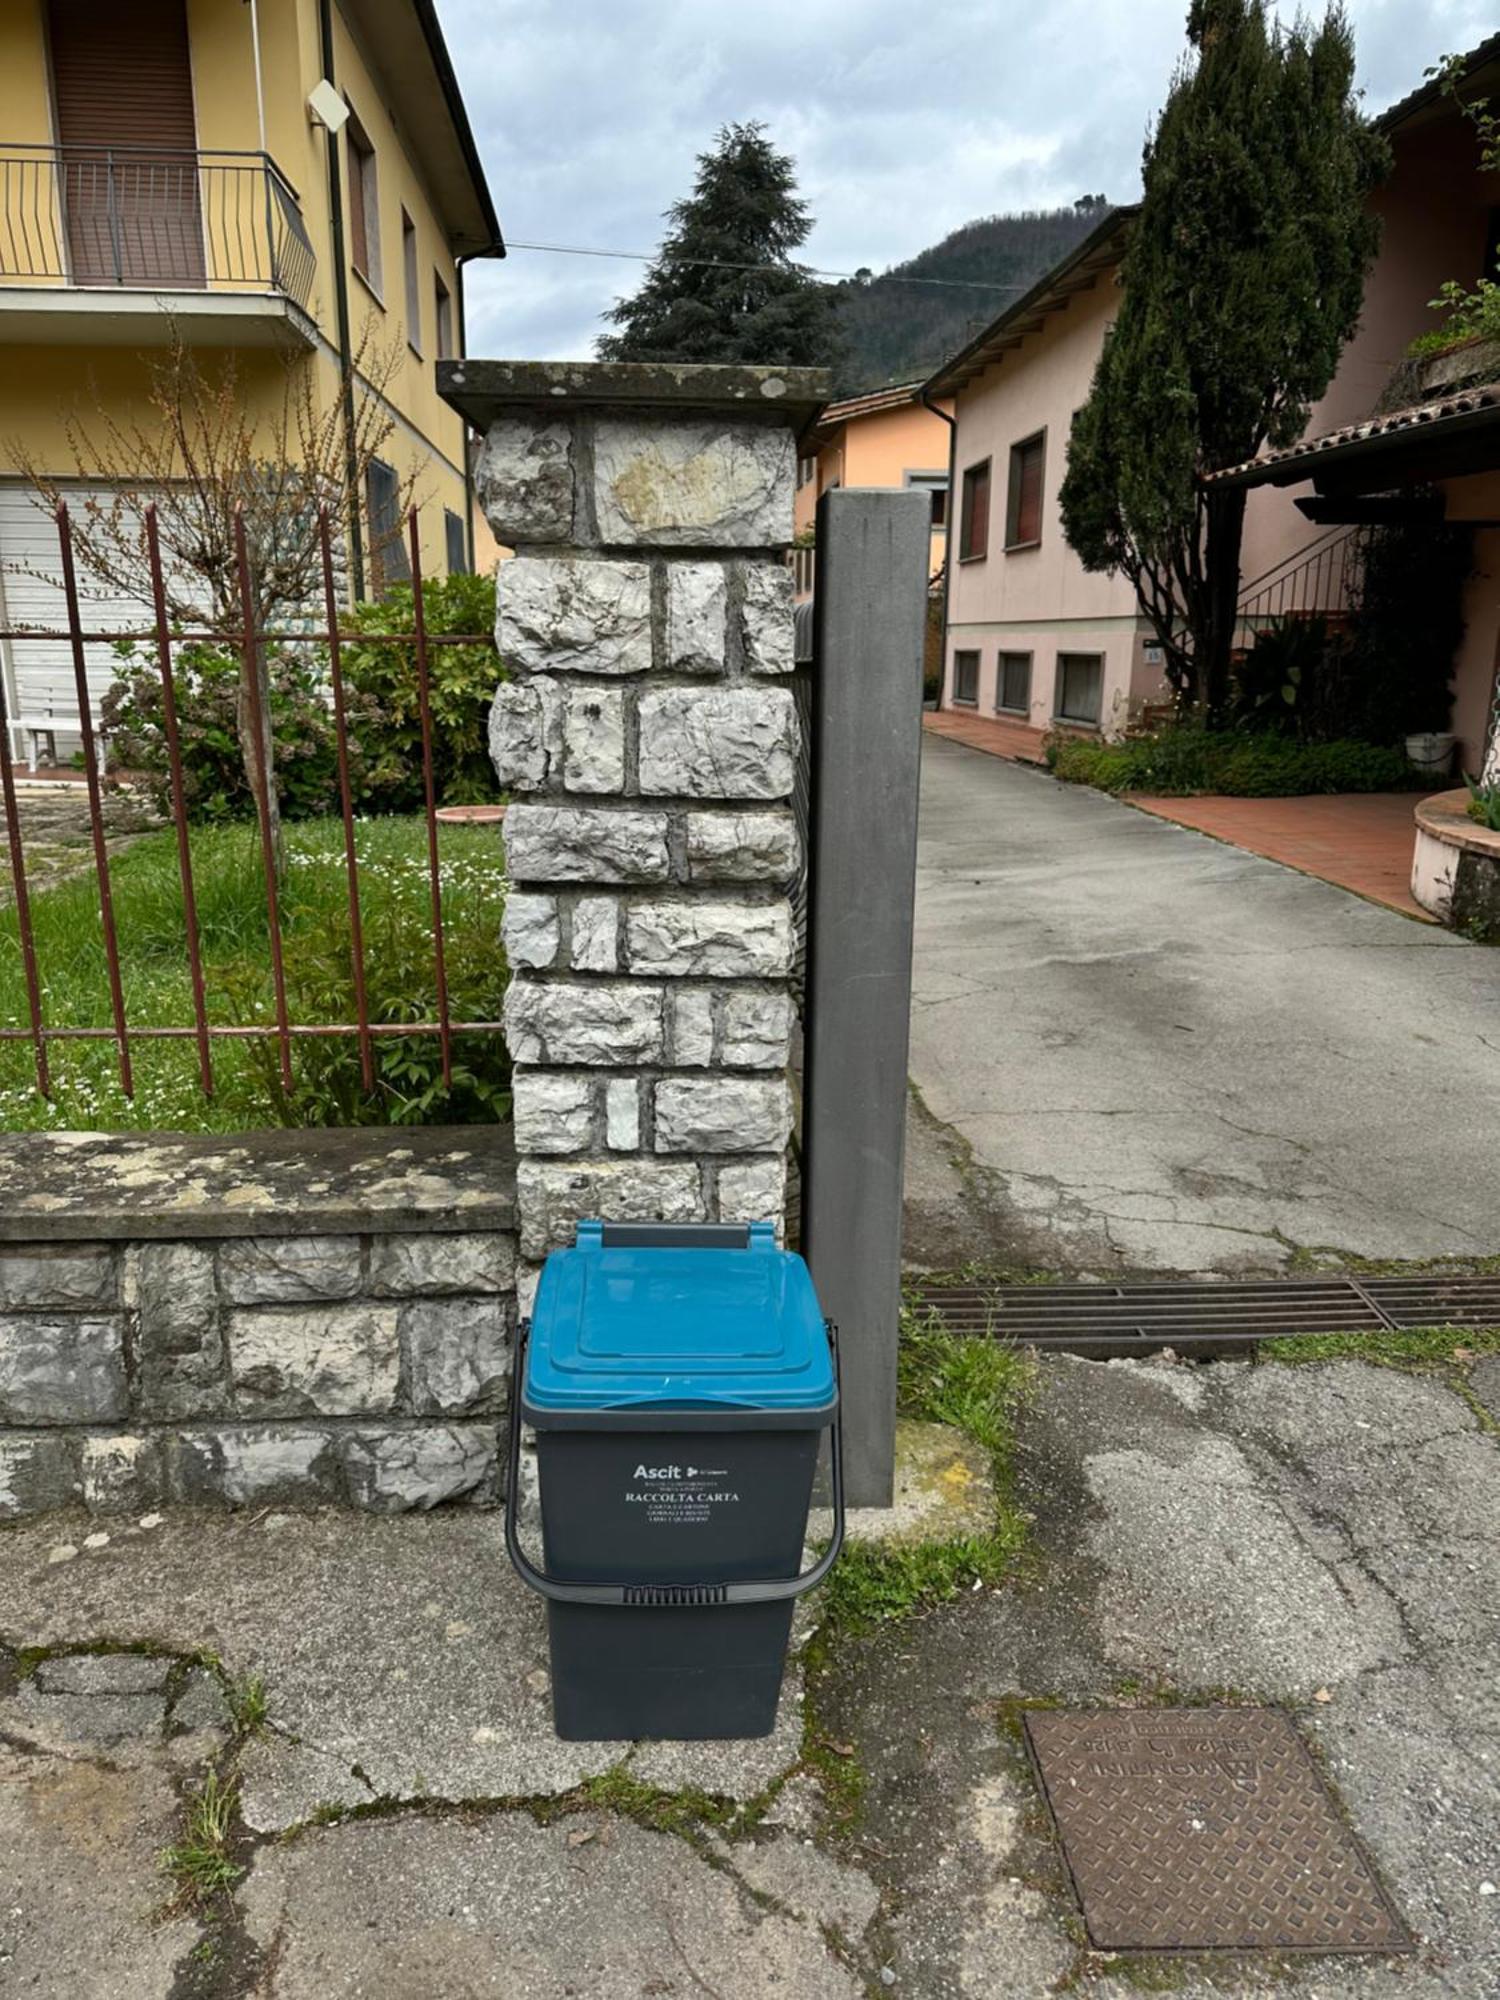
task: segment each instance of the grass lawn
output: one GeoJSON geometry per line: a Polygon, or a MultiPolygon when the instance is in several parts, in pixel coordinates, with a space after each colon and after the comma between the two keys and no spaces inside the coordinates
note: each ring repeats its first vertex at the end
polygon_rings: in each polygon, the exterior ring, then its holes
{"type": "MultiPolygon", "coordinates": [[[[51,1043],[53,1101],[38,1096],[29,1044],[0,1043],[0,1129],[156,1129],[222,1131],[284,1125],[490,1121],[507,1110],[508,1064],[500,1036],[457,1038],[452,1092],[443,1090],[437,1037],[377,1038],[377,1089],[363,1092],[356,1039],[293,1042],[294,1090],[282,1090],[275,1038],[214,1041],[215,1095],[203,1097],[193,1042],[134,1042],[135,1100],[121,1092],[114,1042],[51,1043]]],[[[356,827],[369,1006],[374,1022],[437,1018],[424,823],[419,816],[361,821],[356,827]]],[[[275,1020],[269,941],[257,832],[252,825],[195,828],[191,839],[209,1021],[233,1025],[275,1020]]],[[[310,1024],[354,1021],[341,822],[322,819],[289,825],[281,912],[290,1020],[310,1024]]],[[[168,828],[145,836],[112,860],[111,875],[128,1021],[135,1026],[192,1026],[192,993],[174,834],[168,828]]],[[[504,895],[502,846],[495,827],[440,827],[443,909],[451,1017],[497,1021],[508,977],[499,938],[504,895]]],[[[109,987],[93,871],[33,897],[32,910],[45,1022],[58,1026],[110,1026],[109,987]]],[[[25,1027],[29,1019],[15,911],[0,910],[0,1027],[25,1027]]]]}

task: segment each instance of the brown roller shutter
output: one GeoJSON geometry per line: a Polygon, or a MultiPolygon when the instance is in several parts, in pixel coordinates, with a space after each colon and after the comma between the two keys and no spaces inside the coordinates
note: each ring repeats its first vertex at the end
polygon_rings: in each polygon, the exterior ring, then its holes
{"type": "Polygon", "coordinates": [[[205,276],[199,179],[185,0],[48,0],[48,17],[61,179],[74,281],[83,284],[202,286],[205,276]]]}

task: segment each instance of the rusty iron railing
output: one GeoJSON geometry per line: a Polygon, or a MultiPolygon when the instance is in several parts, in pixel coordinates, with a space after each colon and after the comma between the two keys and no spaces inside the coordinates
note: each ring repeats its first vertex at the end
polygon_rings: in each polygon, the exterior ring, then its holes
{"type": "Polygon", "coordinates": [[[283,1087],[293,1088],[292,1047],[302,1038],[358,1038],[364,1090],[375,1088],[374,1039],[385,1036],[438,1038],[444,1088],[452,1088],[454,1037],[503,1033],[501,1021],[452,1019],[443,922],[430,662],[435,647],[492,645],[491,634],[428,633],[423,597],[419,519],[412,509],[406,523],[413,606],[411,631],[377,632],[340,627],[333,526],[325,506],[318,519],[323,624],[283,630],[256,629],[254,582],[242,514],[235,521],[235,556],[242,624],[232,632],[172,629],[156,507],[142,510],[150,587],[149,625],[101,630],[83,623],[69,510],[65,502],[54,513],[66,627],[2,626],[0,642],[63,641],[70,649],[77,715],[55,718],[58,732],[79,738],[108,985],[110,1026],[58,1024],[46,1020],[16,776],[9,745],[11,718],[4,673],[0,673],[0,783],[28,1020],[26,1026],[0,1026],[0,1045],[30,1043],[38,1092],[52,1096],[49,1049],[54,1043],[114,1041],[122,1092],[134,1097],[132,1044],[145,1041],[195,1041],[202,1091],[214,1095],[213,1042],[274,1037],[283,1087]],[[255,746],[252,789],[259,834],[274,1002],[271,1022],[211,1021],[195,889],[182,742],[173,669],[174,647],[214,643],[239,651],[243,685],[261,697],[261,712],[251,732],[255,746]],[[401,645],[413,650],[420,732],[435,1018],[414,1021],[372,1020],[368,1000],[343,645],[401,645]],[[152,646],[162,694],[162,722],[192,997],[192,1022],[132,1026],[127,1016],[120,940],[112,895],[99,741],[85,650],[88,644],[124,641],[152,646]],[[334,732],[348,910],[354,1020],[303,1022],[290,1018],[272,811],[274,756],[256,650],[270,644],[324,648],[334,732]]]}

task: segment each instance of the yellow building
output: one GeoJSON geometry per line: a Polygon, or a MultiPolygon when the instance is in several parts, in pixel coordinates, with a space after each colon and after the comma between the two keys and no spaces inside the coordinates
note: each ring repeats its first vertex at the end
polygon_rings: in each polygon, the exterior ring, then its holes
{"type": "MultiPolygon", "coordinates": [[[[0,624],[58,623],[55,536],[17,468],[24,461],[57,478],[77,473],[66,432],[72,415],[96,435],[106,421],[145,418],[149,363],[180,339],[210,375],[232,353],[244,406],[269,436],[287,401],[288,369],[310,371],[319,409],[360,405],[378,391],[391,427],[348,538],[351,573],[365,596],[404,572],[405,554],[390,530],[407,482],[422,513],[424,574],[469,568],[474,554],[464,423],[435,393],[434,362],[463,352],[463,262],[504,253],[499,225],[431,0],[0,0],[0,624]]],[[[1,659],[12,721],[48,704],[77,716],[65,659],[42,642],[16,642],[1,659]]],[[[96,688],[109,680],[109,655],[89,663],[96,688]]],[[[113,608],[97,594],[98,624],[113,608]]]]}
{"type": "MultiPolygon", "coordinates": [[[[804,601],[812,594],[815,560],[810,540],[820,494],[835,487],[921,487],[932,495],[931,575],[940,573],[946,556],[950,425],[921,401],[922,384],[908,384],[865,393],[827,406],[800,457],[793,523],[798,540],[793,557],[797,600],[804,601]]],[[[949,412],[951,403],[939,403],[938,408],[949,412]]]]}

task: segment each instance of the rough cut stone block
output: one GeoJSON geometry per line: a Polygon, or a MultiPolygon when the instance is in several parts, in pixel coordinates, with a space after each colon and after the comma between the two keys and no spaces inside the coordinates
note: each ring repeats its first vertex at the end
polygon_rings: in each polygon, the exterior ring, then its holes
{"type": "Polygon", "coordinates": [[[563,697],[562,725],[563,741],[562,785],[567,791],[588,794],[618,794],[625,785],[625,741],[624,696],[620,689],[572,688],[563,697]]]}
{"type": "Polygon", "coordinates": [[[683,899],[637,904],[627,911],[627,945],[631,969],[636,972],[712,977],[782,977],[791,967],[794,945],[791,913],[785,902],[751,903],[683,899]]]}
{"type": "Polygon", "coordinates": [[[310,1300],[334,1300],[354,1297],[363,1287],[360,1244],[357,1236],[275,1237],[232,1240],[223,1244],[219,1254],[220,1280],[225,1297],[235,1305],[272,1304],[310,1300]]]}
{"type": "Polygon", "coordinates": [[[152,1436],[112,1434],[84,1439],[81,1450],[80,1469],[83,1502],[91,1511],[136,1514],[159,1503],[163,1496],[163,1477],[159,1441],[152,1436]]]}
{"type": "Polygon", "coordinates": [[[725,666],[727,611],[727,575],[719,563],[672,563],[667,570],[666,640],[663,664],[670,671],[695,674],[722,673],[725,666]]]}
{"type": "Polygon", "coordinates": [[[601,972],[616,972],[619,968],[619,901],[613,896],[579,898],[573,907],[571,919],[571,961],[574,969],[601,972]]]}
{"type": "Polygon", "coordinates": [[[789,796],[794,785],[797,729],[792,697],[785,688],[739,686],[702,689],[674,687],[643,692],[639,704],[639,789],[642,795],[734,799],[779,799],[789,796]]]}
{"type": "Polygon", "coordinates": [[[683,1222],[703,1219],[699,1170],[695,1163],[632,1159],[561,1163],[521,1158],[517,1171],[518,1206],[522,1220],[521,1247],[523,1256],[539,1260],[552,1248],[571,1244],[578,1219],[605,1215],[613,1220],[683,1222]]]}
{"type": "Polygon", "coordinates": [[[498,1489],[499,1467],[498,1432],[493,1425],[434,1426],[429,1424],[382,1431],[358,1432],[345,1438],[343,1453],[349,1496],[356,1506],[381,1514],[430,1509],[445,1502],[463,1499],[481,1504],[494,1501],[498,1489]]]}
{"type": "Polygon", "coordinates": [[[687,875],[691,882],[771,880],[786,883],[795,877],[798,861],[798,837],[795,821],[788,812],[754,812],[746,813],[689,813],[686,818],[687,875]]]}
{"type": "Polygon", "coordinates": [[[181,1504],[246,1506],[272,1502],[307,1504],[341,1498],[340,1464],[334,1435],[326,1429],[297,1426],[247,1425],[180,1433],[166,1441],[168,1491],[181,1504]]]}
{"type": "Polygon", "coordinates": [[[139,1319],[136,1366],[142,1408],[150,1418],[178,1420],[201,1416],[223,1416],[228,1406],[226,1359],[212,1249],[196,1243],[144,1243],[138,1251],[137,1280],[139,1319]]]}
{"type": "Polygon", "coordinates": [[[672,1024],[667,1058],[675,1067],[705,1067],[712,1062],[714,1037],[713,996],[711,989],[700,987],[685,987],[668,992],[668,1001],[672,1024]]]}
{"type": "Polygon", "coordinates": [[[648,883],[664,881],[671,875],[667,844],[667,817],[665,813],[527,804],[511,806],[506,821],[507,863],[512,879],[526,881],[648,883]]]}
{"type": "Polygon", "coordinates": [[[718,1172],[717,1210],[719,1220],[730,1222],[774,1221],[779,1229],[783,1226],[786,1202],[786,1163],[783,1157],[724,1165],[718,1172]]]}
{"type": "Polygon", "coordinates": [[[112,1315],[32,1314],[0,1314],[0,1422],[21,1425],[69,1424],[113,1421],[125,1417],[127,1405],[122,1318],[112,1315]]]}
{"type": "Polygon", "coordinates": [[[588,1150],[594,1135],[597,1078],[522,1069],[513,1075],[513,1117],[517,1149],[524,1154],[570,1154],[588,1150]]]}
{"type": "Polygon", "coordinates": [[[398,1307],[363,1303],[314,1309],[236,1312],[229,1315],[228,1340],[237,1408],[245,1415],[286,1416],[306,1414],[353,1415],[387,1412],[396,1406],[399,1382],[398,1307]]]}
{"type": "Polygon", "coordinates": [[[582,557],[535,558],[522,556],[501,564],[497,573],[497,645],[504,663],[515,672],[545,673],[575,670],[598,675],[625,675],[648,672],[652,665],[650,566],[643,562],[621,562],[582,557]]]}
{"type": "Polygon", "coordinates": [[[410,1406],[417,1416],[479,1414],[498,1409],[504,1404],[509,1356],[507,1314],[499,1298],[418,1300],[402,1307],[400,1324],[410,1406]]]}
{"type": "Polygon", "coordinates": [[[475,468],[475,493],[480,507],[501,546],[570,541],[573,537],[574,485],[571,424],[516,412],[496,422],[481,443],[475,468]]]}
{"type": "Polygon", "coordinates": [[[557,899],[553,896],[512,890],[508,893],[502,923],[502,941],[508,963],[514,968],[548,968],[555,962],[560,940],[557,899]]]}
{"type": "Polygon", "coordinates": [[[513,978],[505,999],[505,1034],[513,1060],[519,1063],[625,1066],[661,1060],[663,1052],[663,1005],[660,987],[636,982],[553,984],[513,978]]]}
{"type": "Polygon", "coordinates": [[[0,1245],[0,1308],[112,1308],[118,1304],[120,1287],[117,1254],[112,1246],[100,1244],[0,1245]]]}
{"type": "Polygon", "coordinates": [[[789,543],[792,533],[794,442],[790,429],[715,419],[673,421],[610,415],[597,420],[594,456],[594,504],[600,539],[605,545],[644,546],[770,547],[789,543]]]}
{"type": "Polygon", "coordinates": [[[606,1087],[606,1144],[609,1150],[628,1152],[637,1150],[640,1144],[640,1086],[635,1079],[611,1080],[606,1087]]]}
{"type": "Polygon", "coordinates": [[[760,1069],[784,1067],[789,1059],[793,1016],[791,998],[785,990],[730,989],[720,1002],[720,1041],[717,1059],[727,1066],[760,1069]]]}
{"type": "Polygon", "coordinates": [[[655,1147],[658,1152],[778,1152],[785,1146],[791,1127],[790,1090],[784,1078],[769,1079],[716,1076],[701,1078],[663,1078],[655,1087],[655,1147]]]}
{"type": "Polygon", "coordinates": [[[19,1518],[72,1505],[80,1497],[79,1442],[76,1436],[58,1432],[0,1431],[0,1520],[19,1518]]]}
{"type": "Polygon", "coordinates": [[[555,683],[548,676],[540,675],[525,679],[501,682],[490,709],[488,742],[492,762],[500,785],[525,791],[544,789],[555,768],[560,748],[561,704],[555,683]]]}
{"type": "Polygon", "coordinates": [[[782,564],[752,564],[745,568],[741,629],[744,666],[749,673],[768,675],[790,674],[794,668],[794,632],[792,579],[790,571],[782,564]]]}
{"type": "Polygon", "coordinates": [[[436,1296],[446,1294],[500,1294],[510,1292],[514,1283],[514,1238],[497,1231],[447,1234],[390,1235],[371,1240],[368,1287],[371,1295],[383,1297],[436,1296]]]}

